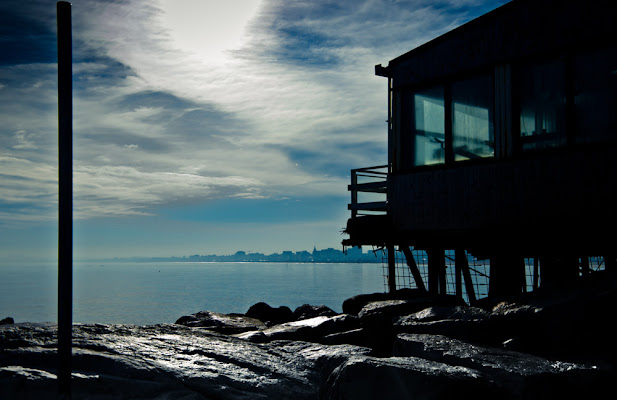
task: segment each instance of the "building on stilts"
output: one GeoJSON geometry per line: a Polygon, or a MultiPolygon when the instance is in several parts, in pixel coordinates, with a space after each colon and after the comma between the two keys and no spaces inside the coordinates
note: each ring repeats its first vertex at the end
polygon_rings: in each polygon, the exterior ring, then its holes
{"type": "Polygon", "coordinates": [[[375,74],[387,79],[388,135],[388,164],[351,170],[351,217],[346,224],[344,246],[374,246],[386,249],[387,285],[391,291],[401,287],[397,265],[403,262],[411,286],[435,294],[465,294],[470,303],[481,297],[514,295],[589,274],[597,269],[616,270],[615,228],[617,224],[617,34],[617,1],[596,1],[589,3],[571,0],[514,0],[390,61],[387,66],[376,65],[375,74]]]}

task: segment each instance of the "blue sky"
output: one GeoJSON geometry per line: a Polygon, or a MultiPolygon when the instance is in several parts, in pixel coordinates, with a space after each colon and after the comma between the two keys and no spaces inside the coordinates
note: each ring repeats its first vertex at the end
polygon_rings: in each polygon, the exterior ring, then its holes
{"type": "MultiPolygon", "coordinates": [[[[240,250],[268,253],[340,246],[347,212],[349,170],[386,163],[386,79],[374,76],[374,65],[382,64],[447,31],[502,4],[507,1],[457,0],[349,0],[345,1],[285,0],[74,0],[73,5],[74,107],[74,224],[75,258],[228,254],[240,250]]],[[[57,90],[55,1],[33,0],[25,2],[0,2],[0,232],[0,262],[24,257],[56,259],[57,200],[57,90]]]]}

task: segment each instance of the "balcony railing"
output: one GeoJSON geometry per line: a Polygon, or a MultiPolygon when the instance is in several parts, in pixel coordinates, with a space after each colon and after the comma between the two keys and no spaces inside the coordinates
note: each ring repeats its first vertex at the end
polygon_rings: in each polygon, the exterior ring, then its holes
{"type": "Polygon", "coordinates": [[[380,166],[361,168],[351,170],[351,184],[347,187],[351,194],[351,203],[347,206],[352,213],[352,219],[359,215],[371,215],[385,213],[387,212],[387,187],[388,165],[380,166]],[[379,197],[383,197],[383,201],[358,202],[358,193],[365,193],[374,194],[368,196],[379,197]]]}

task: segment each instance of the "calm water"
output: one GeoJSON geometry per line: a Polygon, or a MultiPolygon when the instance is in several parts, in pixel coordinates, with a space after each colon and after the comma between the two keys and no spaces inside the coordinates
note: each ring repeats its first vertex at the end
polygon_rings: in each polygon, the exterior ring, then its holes
{"type": "MultiPolygon", "coordinates": [[[[74,277],[73,321],[78,322],[149,324],[174,322],[180,316],[206,310],[228,313],[245,313],[252,304],[263,301],[274,307],[285,305],[293,309],[305,303],[317,305],[323,304],[338,312],[342,312],[342,302],[347,298],[360,293],[384,292],[381,264],[227,263],[128,263],[90,264],[75,264],[74,277]]],[[[20,265],[16,266],[0,266],[0,319],[10,316],[17,322],[38,322],[57,321],[57,265],[20,265]]]]}

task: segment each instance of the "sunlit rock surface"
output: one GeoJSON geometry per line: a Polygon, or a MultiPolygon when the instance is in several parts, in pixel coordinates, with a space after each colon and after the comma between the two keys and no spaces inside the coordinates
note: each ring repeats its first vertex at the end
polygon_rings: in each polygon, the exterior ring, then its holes
{"type": "MultiPolygon", "coordinates": [[[[301,353],[295,345],[289,349],[284,345],[266,347],[204,330],[176,325],[160,325],[143,327],[120,325],[76,325],[74,329],[73,378],[75,397],[80,399],[92,394],[101,399],[121,398],[150,399],[154,398],[279,399],[314,399],[319,391],[321,377],[315,362],[315,353],[323,352],[320,345],[305,344],[301,353]],[[313,357],[303,356],[308,352],[313,357]]],[[[0,329],[0,399],[55,398],[55,353],[56,327],[52,325],[38,325],[18,324],[0,329]]]]}
{"type": "Polygon", "coordinates": [[[206,328],[220,333],[231,334],[239,333],[256,330],[265,329],[266,325],[262,321],[242,315],[234,314],[224,314],[208,311],[202,311],[188,316],[183,316],[176,321],[176,324],[184,325],[190,327],[197,327],[206,328]]]}

